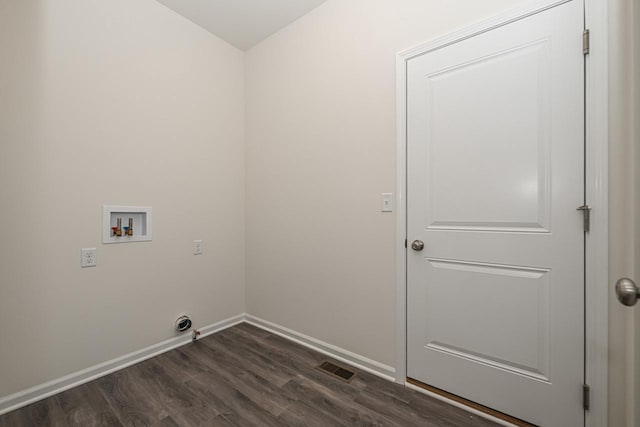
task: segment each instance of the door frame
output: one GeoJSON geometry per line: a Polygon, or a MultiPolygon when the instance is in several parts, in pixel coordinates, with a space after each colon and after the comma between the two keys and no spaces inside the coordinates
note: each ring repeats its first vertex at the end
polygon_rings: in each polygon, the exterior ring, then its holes
{"type": "MultiPolygon", "coordinates": [[[[585,382],[590,386],[590,409],[585,412],[585,426],[592,427],[607,425],[608,419],[608,294],[608,48],[608,0],[584,0],[585,26],[590,32],[590,53],[586,56],[585,101],[585,190],[586,202],[591,208],[591,230],[585,237],[585,382]]],[[[397,136],[396,159],[397,163],[396,202],[396,383],[406,384],[407,354],[407,305],[406,296],[407,274],[406,268],[407,214],[406,196],[407,170],[407,62],[413,58],[568,2],[581,0],[535,0],[518,6],[487,20],[398,53],[396,63],[396,102],[397,136]]]]}

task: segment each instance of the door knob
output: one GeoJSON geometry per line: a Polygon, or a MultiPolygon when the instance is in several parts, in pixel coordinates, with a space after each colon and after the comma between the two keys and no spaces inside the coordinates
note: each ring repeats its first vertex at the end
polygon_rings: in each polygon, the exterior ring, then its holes
{"type": "Polygon", "coordinates": [[[411,248],[415,251],[422,251],[424,248],[424,242],[423,242],[419,240],[414,240],[411,244],[411,248]]]}
{"type": "Polygon", "coordinates": [[[621,278],[616,282],[615,287],[616,294],[618,299],[623,305],[628,306],[634,306],[640,297],[640,290],[634,281],[628,278],[621,278]]]}

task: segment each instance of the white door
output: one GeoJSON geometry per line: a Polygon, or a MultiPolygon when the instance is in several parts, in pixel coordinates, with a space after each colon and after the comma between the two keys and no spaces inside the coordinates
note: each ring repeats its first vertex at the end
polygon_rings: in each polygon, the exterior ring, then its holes
{"type": "Polygon", "coordinates": [[[584,362],[584,237],[582,213],[576,210],[584,201],[584,60],[582,50],[583,2],[574,0],[411,59],[407,69],[407,142],[408,146],[407,219],[409,247],[407,257],[407,376],[536,425],[566,427],[583,425],[582,393],[584,362]],[[410,248],[413,240],[425,242],[422,252],[410,248]]]}

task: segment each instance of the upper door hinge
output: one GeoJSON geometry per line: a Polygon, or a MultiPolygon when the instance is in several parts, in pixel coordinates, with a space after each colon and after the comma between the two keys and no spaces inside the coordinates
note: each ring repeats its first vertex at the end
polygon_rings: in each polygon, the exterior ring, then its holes
{"type": "Polygon", "coordinates": [[[578,211],[582,211],[583,215],[584,231],[589,233],[590,229],[590,213],[592,208],[588,205],[584,205],[577,208],[578,211]]]}
{"type": "Polygon", "coordinates": [[[583,33],[583,54],[586,55],[590,53],[590,31],[586,28],[583,33]]]}
{"type": "Polygon", "coordinates": [[[590,409],[590,386],[586,384],[583,384],[583,407],[586,412],[590,409]]]}

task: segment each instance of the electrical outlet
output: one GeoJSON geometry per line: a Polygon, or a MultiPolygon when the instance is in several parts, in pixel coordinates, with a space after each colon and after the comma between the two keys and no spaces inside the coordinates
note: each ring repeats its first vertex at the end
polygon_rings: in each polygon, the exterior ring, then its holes
{"type": "Polygon", "coordinates": [[[96,248],[83,248],[81,251],[81,266],[82,268],[89,267],[94,267],[97,265],[96,254],[96,248]]]}
{"type": "Polygon", "coordinates": [[[193,243],[193,251],[194,255],[202,255],[203,253],[203,241],[201,240],[194,240],[193,243]]]}

